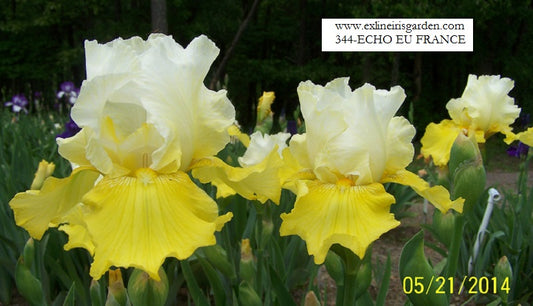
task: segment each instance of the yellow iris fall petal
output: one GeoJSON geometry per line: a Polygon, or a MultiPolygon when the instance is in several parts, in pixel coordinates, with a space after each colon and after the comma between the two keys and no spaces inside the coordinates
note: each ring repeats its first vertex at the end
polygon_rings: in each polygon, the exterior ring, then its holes
{"type": "Polygon", "coordinates": [[[257,200],[263,203],[269,199],[279,204],[281,192],[281,181],[279,177],[279,171],[283,164],[277,152],[273,152],[259,164],[244,168],[232,167],[215,157],[209,159],[205,158],[195,163],[192,172],[193,176],[198,179],[203,183],[210,182],[217,187],[217,197],[226,197],[237,193],[250,200],[257,200]]]}
{"type": "Polygon", "coordinates": [[[526,130],[526,131],[515,134],[511,132],[507,133],[504,141],[508,144],[512,143],[513,141],[517,140],[529,146],[533,146],[533,127],[531,127],[526,130]]]}
{"type": "Polygon", "coordinates": [[[439,123],[431,123],[426,127],[426,131],[421,140],[422,147],[421,152],[426,158],[430,156],[432,157],[433,161],[436,165],[442,166],[446,165],[450,157],[451,149],[456,138],[462,131],[462,129],[456,125],[450,120],[444,120],[439,123]]]}
{"type": "Polygon", "coordinates": [[[44,233],[48,227],[56,227],[64,221],[64,215],[77,204],[85,193],[93,187],[95,181],[100,174],[92,169],[82,168],[77,168],[69,177],[61,179],[50,177],[45,180],[41,190],[30,190],[16,194],[14,198],[10,201],[10,205],[14,212],[17,225],[25,228],[34,239],[41,239],[44,233]]]}
{"type": "Polygon", "coordinates": [[[524,132],[519,133],[518,135],[518,139],[522,142],[529,146],[533,146],[533,128],[530,128],[524,132]]]}
{"type": "Polygon", "coordinates": [[[69,212],[65,217],[65,220],[68,220],[68,223],[62,224],[58,229],[64,232],[69,236],[69,240],[64,246],[64,250],[69,250],[75,248],[83,248],[87,250],[91,255],[94,255],[94,244],[92,239],[87,230],[86,225],[83,220],[84,220],[85,213],[89,208],[81,202],[72,209],[69,212]]]}
{"type": "Polygon", "coordinates": [[[361,186],[354,186],[316,182],[300,183],[299,190],[294,208],[290,214],[282,214],[282,224],[280,230],[280,235],[298,235],[306,241],[309,254],[314,256],[315,263],[319,264],[324,261],[328,250],[333,243],[338,243],[351,250],[362,259],[367,247],[384,233],[400,224],[390,212],[390,205],[395,202],[394,197],[385,192],[383,185],[377,183],[361,186]]]}
{"type": "Polygon", "coordinates": [[[155,279],[159,279],[158,270],[166,257],[175,257],[179,259],[187,259],[198,247],[215,244],[214,232],[231,218],[231,213],[218,217],[218,208],[214,200],[192,182],[186,173],[180,172],[174,174],[160,175],[150,169],[142,168],[137,170],[134,177],[104,178],[90,191],[85,195],[82,201],[88,208],[84,211],[83,223],[94,243],[94,260],[90,273],[96,280],[112,266],[141,268],[155,279]]]}
{"type": "Polygon", "coordinates": [[[443,213],[445,213],[449,210],[452,209],[462,214],[463,209],[464,199],[460,198],[453,201],[450,199],[450,195],[447,189],[439,185],[430,187],[429,183],[428,183],[415,174],[406,170],[401,170],[391,175],[386,175],[381,182],[386,183],[397,183],[403,185],[410,186],[416,193],[425,198],[443,213]]]}
{"type": "Polygon", "coordinates": [[[264,135],[258,131],[251,135],[249,144],[247,149],[243,156],[238,159],[241,168],[232,167],[226,164],[217,158],[204,159],[194,163],[192,171],[193,176],[203,182],[212,182],[217,188],[217,197],[224,197],[238,193],[244,197],[251,200],[258,200],[263,203],[270,199],[275,203],[279,203],[282,185],[294,171],[287,166],[283,159],[283,151],[287,148],[286,141],[291,135],[287,133],[280,133],[273,135],[264,135]]]}

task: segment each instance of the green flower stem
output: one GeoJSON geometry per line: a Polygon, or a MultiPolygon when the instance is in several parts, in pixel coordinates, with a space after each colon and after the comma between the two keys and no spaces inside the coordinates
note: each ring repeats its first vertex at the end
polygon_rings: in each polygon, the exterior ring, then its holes
{"type": "Polygon", "coordinates": [[[448,254],[448,264],[445,275],[447,280],[450,277],[454,277],[456,273],[459,260],[459,256],[463,237],[463,233],[465,220],[463,214],[457,214],[455,218],[454,227],[454,231],[450,247],[450,250],[448,254]]]}
{"type": "Polygon", "coordinates": [[[335,305],[344,305],[343,301],[344,297],[344,285],[338,285],[337,283],[337,288],[336,301],[335,305]]]}
{"type": "Polygon", "coordinates": [[[344,266],[344,280],[343,284],[337,287],[337,298],[336,305],[341,305],[350,306],[355,305],[357,290],[357,273],[360,267],[362,260],[350,250],[343,247],[340,247],[334,251],[342,258],[344,266]]]}
{"type": "Polygon", "coordinates": [[[520,194],[527,191],[528,188],[527,185],[528,174],[529,164],[530,161],[533,156],[533,154],[529,153],[526,157],[523,163],[521,163],[518,181],[518,189],[517,193],[520,194]]]}
{"type": "Polygon", "coordinates": [[[48,276],[46,272],[44,261],[44,255],[46,247],[48,242],[49,237],[48,235],[43,239],[35,243],[35,254],[38,254],[35,258],[35,269],[36,277],[40,280],[45,296],[48,295],[50,286],[48,279],[48,276]]]}
{"type": "Polygon", "coordinates": [[[354,272],[346,272],[344,278],[344,283],[343,304],[341,305],[349,306],[354,305],[356,296],[356,281],[357,273],[356,271],[354,272]]]}
{"type": "Polygon", "coordinates": [[[257,262],[256,287],[256,291],[259,297],[261,297],[263,293],[263,281],[262,283],[263,277],[263,250],[261,247],[261,235],[263,228],[263,223],[262,223],[264,212],[264,207],[260,203],[255,205],[257,215],[256,230],[255,234],[256,244],[256,256],[257,262]]]}

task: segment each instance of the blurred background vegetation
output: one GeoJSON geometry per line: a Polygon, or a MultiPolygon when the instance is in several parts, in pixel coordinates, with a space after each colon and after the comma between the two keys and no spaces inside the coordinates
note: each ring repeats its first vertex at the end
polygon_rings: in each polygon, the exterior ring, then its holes
{"type": "Polygon", "coordinates": [[[533,5],[530,0],[455,0],[449,1],[335,0],[114,0],[55,0],[0,0],[0,88],[3,101],[8,101],[14,93],[24,93],[29,97],[40,90],[51,109],[56,91],[62,81],[70,80],[79,86],[85,77],[83,41],[87,39],[107,42],[119,36],[125,38],[137,35],[145,38],[152,32],[164,32],[172,35],[184,47],[197,35],[206,34],[222,50],[205,82],[207,86],[218,88],[223,85],[236,108],[238,121],[249,130],[255,122],[255,104],[262,91],[275,91],[277,98],[273,106],[276,116],[285,113],[289,120],[298,104],[296,89],[298,83],[309,79],[323,85],[335,77],[350,76],[353,89],[368,81],[380,89],[400,84],[406,91],[407,98],[401,111],[406,116],[411,104],[414,110],[414,123],[420,137],[424,128],[429,122],[438,121],[447,116],[445,105],[450,98],[460,97],[466,84],[468,74],[498,74],[515,79],[515,88],[511,93],[524,112],[531,113],[533,109],[533,88],[531,80],[533,57],[533,37],[532,33],[533,5]],[[321,53],[321,18],[384,18],[391,17],[414,18],[474,18],[474,53],[321,53]]]}

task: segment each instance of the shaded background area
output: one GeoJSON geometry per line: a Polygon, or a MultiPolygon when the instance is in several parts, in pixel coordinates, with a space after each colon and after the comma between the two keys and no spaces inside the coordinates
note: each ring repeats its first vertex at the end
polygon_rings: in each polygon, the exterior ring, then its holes
{"type": "Polygon", "coordinates": [[[125,38],[136,35],[146,38],[152,31],[170,33],[184,47],[196,36],[206,33],[222,51],[206,80],[206,86],[227,88],[229,97],[237,109],[237,119],[246,129],[255,123],[255,104],[262,91],[275,91],[277,98],[273,106],[276,117],[283,113],[290,119],[298,103],[296,91],[298,83],[309,79],[323,85],[335,77],[350,76],[353,89],[368,81],[380,89],[399,84],[406,90],[407,98],[400,113],[407,115],[411,103],[414,111],[412,118],[420,136],[428,123],[448,116],[444,106],[450,98],[459,97],[465,87],[468,74],[498,74],[515,79],[515,89],[510,93],[524,112],[531,113],[533,109],[533,88],[531,78],[533,58],[533,37],[531,28],[533,17],[533,3],[525,0],[452,1],[326,0],[115,0],[54,1],[35,0],[0,0],[0,88],[2,101],[8,101],[14,93],[25,93],[29,98],[37,91],[43,92],[47,105],[51,110],[60,83],[71,79],[78,87],[85,77],[83,41],[91,38],[105,43],[119,36],[125,38]],[[321,53],[321,18],[388,18],[474,18],[474,53],[321,53]]]}

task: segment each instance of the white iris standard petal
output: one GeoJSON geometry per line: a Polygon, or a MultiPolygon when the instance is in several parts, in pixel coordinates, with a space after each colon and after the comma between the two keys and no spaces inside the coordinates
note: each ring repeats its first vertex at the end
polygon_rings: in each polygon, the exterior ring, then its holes
{"type": "Polygon", "coordinates": [[[249,146],[243,156],[238,158],[239,164],[244,167],[254,165],[259,163],[265,159],[270,153],[273,150],[277,147],[277,151],[281,158],[281,151],[287,147],[286,142],[291,135],[288,133],[280,133],[273,135],[263,134],[258,131],[252,134],[251,137],[249,146]]]}
{"type": "MultiPolygon", "coordinates": [[[[335,174],[345,176],[352,176],[357,184],[366,184],[379,181],[386,169],[389,156],[388,152],[390,139],[389,133],[396,133],[390,130],[390,123],[405,98],[405,93],[399,86],[393,87],[390,91],[382,90],[376,90],[374,86],[367,84],[353,91],[349,87],[347,78],[339,78],[329,83],[324,87],[315,85],[308,81],[300,85],[298,89],[302,111],[306,120],[306,128],[307,132],[306,143],[309,160],[314,168],[317,175],[325,181],[335,180],[335,174]]],[[[402,153],[410,154],[407,159],[411,160],[413,155],[412,145],[408,139],[408,152],[404,149],[402,153]]],[[[398,151],[395,147],[398,143],[393,141],[391,150],[398,151]]]]}

